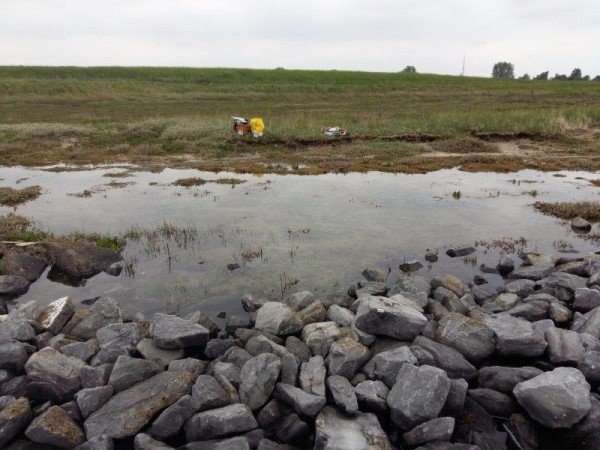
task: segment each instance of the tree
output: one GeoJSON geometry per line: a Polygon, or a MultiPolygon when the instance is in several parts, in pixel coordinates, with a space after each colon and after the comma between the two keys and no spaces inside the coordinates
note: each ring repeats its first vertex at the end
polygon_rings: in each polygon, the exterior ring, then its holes
{"type": "Polygon", "coordinates": [[[493,66],[492,77],[495,78],[501,78],[514,79],[514,64],[507,62],[498,62],[493,66]]]}
{"type": "Polygon", "coordinates": [[[594,81],[600,82],[600,75],[597,75],[597,76],[593,78],[593,82],[594,81]]]}
{"type": "Polygon", "coordinates": [[[529,74],[525,73],[524,75],[519,78],[519,79],[526,80],[530,80],[530,78],[529,74]]]}
{"type": "Polygon", "coordinates": [[[570,77],[569,75],[569,80],[581,80],[582,78],[582,73],[581,69],[577,68],[575,68],[571,73],[570,77]]]}
{"type": "Polygon", "coordinates": [[[407,66],[402,70],[402,73],[417,73],[416,67],[414,66],[409,66],[411,65],[407,66]]]}
{"type": "Polygon", "coordinates": [[[554,79],[555,80],[564,81],[570,79],[564,74],[555,74],[554,79]]]}
{"type": "Polygon", "coordinates": [[[549,71],[544,71],[546,72],[543,72],[534,77],[534,80],[548,80],[549,75],[549,71]]]}

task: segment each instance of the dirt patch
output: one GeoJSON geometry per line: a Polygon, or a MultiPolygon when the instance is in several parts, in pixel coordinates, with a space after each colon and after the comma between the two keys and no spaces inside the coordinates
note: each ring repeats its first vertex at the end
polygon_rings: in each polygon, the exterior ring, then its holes
{"type": "Polygon", "coordinates": [[[37,185],[31,186],[20,189],[16,189],[9,187],[0,187],[0,205],[5,206],[9,206],[13,207],[28,201],[34,200],[41,195],[41,187],[37,185]]]}
{"type": "Polygon", "coordinates": [[[581,217],[591,222],[596,222],[600,221],[600,202],[588,201],[583,201],[581,202],[536,202],[533,204],[534,208],[543,213],[549,215],[565,220],[570,220],[576,217],[581,217]]]}

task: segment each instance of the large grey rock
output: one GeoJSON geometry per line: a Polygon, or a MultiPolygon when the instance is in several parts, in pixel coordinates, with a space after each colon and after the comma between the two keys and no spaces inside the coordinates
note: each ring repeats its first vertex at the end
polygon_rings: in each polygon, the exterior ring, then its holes
{"type": "Polygon", "coordinates": [[[354,415],[358,410],[358,404],[354,388],[347,379],[341,376],[335,375],[327,378],[327,384],[328,390],[334,402],[345,414],[354,415]]]}
{"type": "Polygon", "coordinates": [[[427,365],[418,367],[405,363],[399,370],[396,382],[388,395],[387,402],[391,412],[392,421],[401,429],[410,429],[419,424],[437,417],[444,405],[452,384],[443,370],[427,365]]]}
{"type": "MultiPolygon", "coordinates": [[[[391,300],[385,297],[366,296],[361,299],[360,304],[357,311],[355,324],[358,329],[368,334],[383,335],[392,337],[401,340],[412,340],[424,329],[427,322],[427,318],[422,313],[417,310],[399,302],[391,300]]],[[[407,302],[411,300],[406,299],[407,302]]]]}
{"type": "Polygon", "coordinates": [[[0,410],[0,448],[5,448],[29,423],[33,416],[28,400],[25,398],[20,398],[13,401],[7,406],[0,410]]]}
{"type": "Polygon", "coordinates": [[[389,390],[385,384],[381,381],[373,381],[367,380],[359,383],[355,388],[355,392],[360,410],[367,412],[371,412],[381,416],[385,415],[388,411],[387,398],[389,394],[389,390]]]}
{"type": "Polygon", "coordinates": [[[600,383],[600,351],[589,350],[584,353],[577,366],[584,376],[589,383],[600,383]]]}
{"type": "Polygon", "coordinates": [[[262,353],[272,353],[280,357],[282,357],[290,352],[284,347],[276,343],[265,336],[257,335],[248,340],[246,344],[245,349],[251,356],[256,356],[262,353]]]}
{"type": "Polygon", "coordinates": [[[251,313],[256,311],[262,307],[268,300],[261,298],[257,298],[250,294],[245,294],[242,298],[242,305],[244,310],[251,313]]]}
{"type": "Polygon", "coordinates": [[[281,360],[273,354],[267,353],[263,353],[251,359],[245,363],[241,371],[241,380],[239,388],[239,392],[240,400],[252,410],[255,410],[263,406],[269,398],[276,384],[281,368],[281,360]]]}
{"type": "Polygon", "coordinates": [[[276,398],[289,405],[301,416],[314,417],[316,416],[326,403],[325,397],[310,394],[294,386],[278,383],[275,388],[275,394],[276,398]]]}
{"type": "Polygon", "coordinates": [[[543,373],[540,369],[532,367],[515,367],[493,366],[486,366],[479,370],[478,382],[481,387],[495,390],[508,395],[512,394],[514,388],[517,384],[535,377],[543,373]]]}
{"type": "Polygon", "coordinates": [[[113,387],[109,385],[105,386],[83,389],[76,394],[75,395],[75,399],[83,417],[86,418],[106,403],[113,393],[113,387]]]}
{"type": "Polygon", "coordinates": [[[455,424],[455,419],[451,417],[443,417],[439,418],[433,419],[418,426],[403,435],[405,441],[410,447],[433,442],[448,442],[453,435],[455,424]]]}
{"type": "Polygon", "coordinates": [[[299,363],[297,358],[294,355],[290,354],[282,357],[281,360],[281,374],[280,378],[283,383],[287,384],[296,385],[298,384],[299,368],[299,363]]]}
{"type": "Polygon", "coordinates": [[[136,348],[139,353],[146,359],[154,362],[158,365],[163,368],[167,367],[170,363],[184,357],[184,349],[174,349],[170,350],[159,348],[155,345],[152,339],[145,338],[137,343],[136,348]]]}
{"type": "Polygon", "coordinates": [[[121,255],[109,249],[91,244],[72,242],[44,242],[42,245],[46,250],[52,264],[54,268],[78,278],[87,278],[99,273],[107,269],[114,263],[122,260],[121,255]]]}
{"type": "Polygon", "coordinates": [[[545,339],[548,345],[547,350],[549,360],[555,364],[577,364],[584,354],[584,348],[579,333],[572,331],[554,327],[545,330],[545,339]]]}
{"type": "Polygon", "coordinates": [[[549,276],[555,269],[554,263],[544,263],[546,264],[527,266],[522,266],[514,270],[510,273],[509,277],[515,279],[527,279],[531,280],[536,281],[543,279],[549,276]]]}
{"type": "Polygon", "coordinates": [[[520,383],[513,389],[513,394],[521,405],[535,421],[549,428],[562,428],[569,427],[580,421],[591,408],[590,395],[590,386],[581,372],[573,368],[560,367],[550,372],[546,372],[531,379],[520,383]]]}
{"type": "Polygon", "coordinates": [[[47,266],[47,263],[41,259],[23,252],[15,251],[9,251],[3,256],[2,260],[3,272],[8,275],[15,275],[24,278],[30,282],[36,281],[43,273],[47,266]]]}
{"type": "Polygon", "coordinates": [[[97,300],[91,307],[87,316],[82,320],[71,330],[70,334],[81,339],[90,339],[96,337],[96,332],[100,329],[111,324],[123,322],[122,314],[118,304],[114,299],[108,297],[104,297],[97,300]]]}
{"type": "Polygon", "coordinates": [[[494,331],[496,342],[496,350],[498,354],[505,356],[513,356],[534,357],[543,354],[547,346],[543,332],[533,329],[531,323],[525,320],[514,317],[507,314],[500,314],[495,316],[486,316],[483,321],[488,327],[494,331]]]}
{"type": "Polygon", "coordinates": [[[298,338],[294,336],[290,336],[286,338],[285,344],[285,348],[297,358],[300,363],[308,361],[312,356],[310,348],[303,341],[298,338]]]}
{"type": "Polygon", "coordinates": [[[23,370],[28,358],[26,347],[24,344],[18,341],[0,341],[0,369],[11,371],[16,373],[20,373],[23,370]]]}
{"type": "Polygon", "coordinates": [[[442,277],[435,276],[431,281],[431,289],[434,291],[441,286],[449,290],[459,297],[459,298],[465,295],[471,291],[468,285],[461,280],[451,275],[446,275],[442,277]]]}
{"type": "Polygon", "coordinates": [[[207,359],[213,360],[222,355],[230,348],[239,344],[240,344],[240,341],[231,339],[212,339],[208,341],[208,342],[204,350],[204,354],[207,359]]]}
{"type": "Polygon", "coordinates": [[[517,305],[506,311],[506,313],[512,316],[521,318],[531,322],[542,320],[548,318],[550,313],[550,303],[542,300],[536,300],[517,305]]]}
{"type": "Polygon", "coordinates": [[[441,415],[450,415],[454,416],[458,414],[463,410],[465,402],[467,390],[468,390],[468,382],[463,379],[451,379],[451,384],[449,392],[444,405],[441,411],[441,415]]]}
{"type": "Polygon", "coordinates": [[[177,316],[159,313],[155,313],[152,328],[152,335],[154,339],[154,343],[157,347],[165,349],[179,349],[189,347],[204,347],[207,343],[209,339],[209,331],[203,326],[177,316]]]}
{"type": "Polygon", "coordinates": [[[29,288],[30,282],[25,277],[18,275],[0,275],[0,297],[7,297],[9,298],[18,296],[23,294],[27,292],[29,288]]]}
{"type": "Polygon", "coordinates": [[[325,365],[325,362],[322,356],[318,355],[309,359],[309,361],[301,364],[299,377],[300,387],[309,394],[325,396],[325,380],[327,372],[325,365]]]}
{"type": "Polygon", "coordinates": [[[535,281],[527,279],[518,279],[509,282],[505,285],[504,290],[505,293],[516,295],[521,298],[526,298],[534,293],[536,284],[535,281]]]}
{"type": "Polygon", "coordinates": [[[197,376],[202,374],[204,372],[205,364],[204,362],[198,359],[194,358],[183,358],[185,359],[176,360],[171,362],[168,367],[168,370],[173,371],[184,370],[189,372],[197,376]]]}
{"type": "Polygon", "coordinates": [[[215,336],[221,331],[221,327],[209,316],[205,313],[201,311],[196,311],[186,316],[186,319],[194,323],[200,324],[205,328],[209,330],[210,336],[215,336]]]}
{"type": "Polygon", "coordinates": [[[90,439],[84,443],[76,447],[75,450],[114,450],[114,445],[112,440],[109,436],[105,435],[101,435],[90,439]]]}
{"type": "Polygon", "coordinates": [[[302,339],[309,347],[313,355],[318,356],[326,357],[329,352],[330,347],[333,342],[338,339],[340,335],[340,331],[335,322],[322,322],[320,323],[315,323],[307,325],[302,329],[302,339]]]}
{"type": "Polygon", "coordinates": [[[575,331],[579,333],[586,333],[591,335],[596,338],[600,339],[600,307],[598,307],[580,316],[575,318],[571,326],[571,330],[575,331]]]}
{"type": "Polygon", "coordinates": [[[437,341],[449,347],[454,349],[470,361],[478,362],[488,357],[494,352],[495,348],[494,332],[482,322],[455,313],[451,313],[444,316],[439,323],[435,335],[437,341]]]}
{"type": "Polygon", "coordinates": [[[129,388],[118,393],[85,421],[84,426],[88,438],[104,434],[116,439],[119,439],[134,435],[143,427],[159,412],[177,401],[181,397],[189,392],[195,377],[188,372],[167,371],[156,375],[129,388]]]}
{"type": "Polygon", "coordinates": [[[313,294],[309,291],[303,291],[292,294],[285,299],[283,303],[290,307],[295,311],[299,311],[305,308],[314,302],[315,298],[313,294]]]}
{"type": "Polygon", "coordinates": [[[303,325],[302,321],[296,312],[286,304],[275,302],[266,302],[258,311],[256,317],[255,328],[261,331],[280,336],[285,336],[297,333],[302,329],[303,325]]]}
{"type": "Polygon", "coordinates": [[[186,437],[188,441],[193,441],[211,439],[222,437],[234,434],[238,434],[255,429],[258,425],[251,411],[246,405],[240,404],[235,404],[224,407],[198,413],[192,416],[185,424],[186,437]]]}
{"type": "Polygon", "coordinates": [[[80,377],[83,388],[89,388],[103,386],[107,384],[113,367],[114,365],[110,363],[95,367],[85,366],[81,368],[80,373],[80,377]]]}
{"type": "Polygon", "coordinates": [[[45,308],[37,318],[37,321],[44,330],[52,332],[55,335],[59,334],[60,330],[64,327],[75,311],[75,306],[73,301],[68,297],[63,297],[51,303],[45,308]]]}
{"type": "Polygon", "coordinates": [[[432,358],[435,366],[444,370],[450,378],[462,378],[469,380],[477,376],[477,369],[471,364],[457,351],[447,346],[434,341],[423,336],[418,336],[413,343],[413,347],[418,346],[428,352],[432,358]]]}
{"type": "Polygon", "coordinates": [[[481,406],[491,415],[497,417],[509,418],[516,410],[516,402],[508,395],[491,389],[483,388],[479,388],[475,389],[472,389],[467,392],[467,395],[474,400],[481,406]]]}
{"type": "Polygon", "coordinates": [[[153,376],[160,372],[161,369],[155,362],[143,359],[131,357],[124,355],[118,357],[111,373],[108,384],[112,386],[116,392],[122,391],[137,383],[153,376]]]}
{"type": "Polygon", "coordinates": [[[25,435],[32,441],[40,444],[47,445],[57,448],[73,449],[85,441],[85,435],[81,429],[64,410],[57,406],[52,406],[39,416],[35,418],[26,430],[25,435]]]}
{"type": "Polygon", "coordinates": [[[100,347],[100,351],[92,358],[91,364],[95,366],[108,363],[114,363],[120,355],[128,355],[132,353],[136,350],[136,346],[142,338],[142,333],[138,324],[134,323],[114,323],[106,326],[97,331],[96,335],[98,339],[98,343],[100,347]]]}
{"type": "Polygon", "coordinates": [[[30,323],[26,320],[22,319],[10,319],[0,323],[0,340],[10,340],[12,339],[22,341],[34,341],[36,334],[30,323]]]}
{"type": "Polygon", "coordinates": [[[64,346],[59,349],[60,352],[68,356],[76,357],[84,362],[88,362],[99,350],[99,347],[97,339],[91,339],[84,342],[75,342],[64,346]]]}
{"type": "Polygon", "coordinates": [[[600,307],[600,291],[593,289],[583,288],[579,288],[575,290],[574,297],[573,308],[578,311],[583,312],[587,312],[599,307],[600,307]]]}
{"type": "Polygon", "coordinates": [[[381,380],[390,388],[394,385],[398,371],[403,364],[406,363],[417,365],[417,358],[414,356],[409,347],[403,346],[394,348],[378,353],[369,360],[362,369],[369,379],[381,380]]]}
{"type": "Polygon", "coordinates": [[[386,450],[391,449],[388,437],[381,427],[379,422],[374,414],[366,413],[358,413],[352,417],[345,416],[339,412],[334,407],[326,406],[320,413],[315,422],[315,428],[316,432],[314,450],[361,450],[365,449],[380,450],[386,450]]]}
{"type": "Polygon", "coordinates": [[[331,345],[329,353],[326,360],[328,369],[330,375],[338,375],[343,376],[350,380],[369,358],[369,349],[363,345],[349,338],[344,338],[335,342],[331,345]]]}
{"type": "Polygon", "coordinates": [[[135,436],[134,442],[134,449],[137,450],[173,450],[173,447],[169,446],[163,442],[159,441],[148,435],[144,433],[140,433],[135,436]]]}
{"type": "Polygon", "coordinates": [[[232,363],[226,363],[221,361],[217,361],[212,367],[212,374],[215,378],[220,383],[225,386],[230,384],[235,387],[236,390],[239,387],[241,379],[241,372],[239,368],[232,363]]]}
{"type": "Polygon", "coordinates": [[[354,323],[355,319],[354,313],[348,309],[334,304],[329,307],[327,314],[328,319],[336,323],[340,327],[346,327],[350,326],[354,323]]]}
{"type": "Polygon", "coordinates": [[[300,310],[297,314],[303,325],[306,325],[312,323],[325,321],[327,318],[327,310],[324,305],[322,301],[316,300],[304,309],[300,310]]]}
{"type": "Polygon", "coordinates": [[[24,366],[27,373],[28,387],[28,393],[37,399],[45,401],[50,399],[59,402],[64,402],[70,400],[77,391],[81,389],[80,372],[85,365],[81,360],[73,357],[66,356],[51,348],[47,347],[33,354],[24,366]]]}
{"type": "Polygon", "coordinates": [[[156,419],[153,423],[150,432],[151,435],[160,440],[164,440],[175,435],[180,431],[184,424],[199,408],[190,395],[185,395],[176,402],[164,410],[156,419]]]}
{"type": "Polygon", "coordinates": [[[584,288],[586,287],[587,279],[573,274],[561,272],[555,272],[539,282],[542,288],[549,288],[554,289],[556,297],[560,300],[567,301],[572,300],[577,289],[584,288]]]}
{"type": "Polygon", "coordinates": [[[199,375],[195,382],[192,389],[192,397],[196,405],[198,411],[203,411],[211,409],[223,407],[231,403],[231,400],[228,394],[215,378],[209,375],[199,375]]]}

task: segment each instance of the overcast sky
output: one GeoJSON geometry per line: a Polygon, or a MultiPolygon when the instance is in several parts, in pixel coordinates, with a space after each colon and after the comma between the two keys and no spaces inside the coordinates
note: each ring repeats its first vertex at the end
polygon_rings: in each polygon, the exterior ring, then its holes
{"type": "Polygon", "coordinates": [[[567,73],[579,66],[585,74],[600,75],[600,0],[436,0],[143,0],[0,0],[0,65],[142,65],[161,66],[291,68],[384,71],[397,71],[408,65],[415,65],[420,72],[460,74],[464,53],[466,57],[466,74],[488,76],[495,61],[506,60],[514,63],[517,75],[545,71],[567,73]]]}

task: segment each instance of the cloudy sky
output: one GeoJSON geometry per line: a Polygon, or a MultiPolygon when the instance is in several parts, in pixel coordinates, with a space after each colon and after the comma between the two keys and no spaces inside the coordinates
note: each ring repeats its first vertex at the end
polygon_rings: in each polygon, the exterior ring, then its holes
{"type": "Polygon", "coordinates": [[[585,74],[600,75],[600,0],[578,0],[575,4],[564,0],[256,0],[0,0],[0,65],[145,65],[162,66],[292,68],[385,71],[397,71],[410,64],[422,72],[460,74],[464,54],[467,75],[489,75],[494,61],[505,60],[515,63],[517,75],[527,72],[533,75],[543,71],[570,73],[573,67],[580,67],[585,74]]]}

